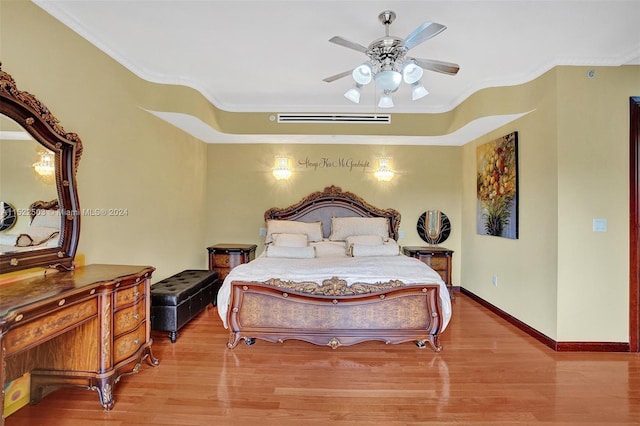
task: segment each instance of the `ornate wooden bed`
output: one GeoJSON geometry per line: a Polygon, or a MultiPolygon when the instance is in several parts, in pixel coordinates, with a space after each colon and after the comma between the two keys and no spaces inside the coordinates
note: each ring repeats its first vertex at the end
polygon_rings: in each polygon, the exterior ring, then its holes
{"type": "MultiPolygon", "coordinates": [[[[298,339],[318,345],[326,345],[332,348],[373,340],[394,344],[415,340],[417,347],[424,347],[427,342],[438,353],[441,349],[439,338],[444,328],[440,295],[443,290],[442,283],[429,282],[408,285],[396,280],[371,284],[348,285],[338,277],[328,277],[320,285],[276,279],[258,282],[247,280],[233,280],[233,271],[229,276],[230,284],[229,307],[226,315],[229,332],[228,348],[234,348],[242,339],[247,344],[253,344],[257,338],[272,342],[282,342],[288,339],[298,339]]],[[[324,238],[330,234],[332,217],[382,217],[388,219],[389,235],[397,241],[400,219],[400,214],[396,210],[376,208],[353,193],[342,191],[340,187],[330,186],[321,191],[312,193],[294,205],[284,208],[271,208],[264,213],[265,220],[292,220],[306,222],[322,222],[324,238]]]]}

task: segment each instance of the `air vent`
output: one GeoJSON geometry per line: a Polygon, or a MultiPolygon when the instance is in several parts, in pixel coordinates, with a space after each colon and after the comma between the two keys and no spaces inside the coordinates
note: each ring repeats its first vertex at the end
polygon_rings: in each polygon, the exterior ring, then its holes
{"type": "Polygon", "coordinates": [[[360,124],[370,123],[391,124],[391,114],[278,114],[278,123],[313,123],[336,124],[343,124],[345,123],[360,124]]]}

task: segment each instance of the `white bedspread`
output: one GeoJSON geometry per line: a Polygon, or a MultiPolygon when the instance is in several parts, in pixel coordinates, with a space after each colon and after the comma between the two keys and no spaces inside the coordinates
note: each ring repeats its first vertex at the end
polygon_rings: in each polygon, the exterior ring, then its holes
{"type": "Polygon", "coordinates": [[[295,281],[309,281],[320,283],[325,280],[334,277],[344,280],[350,285],[356,282],[369,283],[387,282],[391,280],[399,280],[406,284],[419,284],[432,283],[440,285],[441,312],[443,316],[443,331],[448,324],[451,316],[451,302],[448,290],[438,273],[419,260],[404,255],[392,256],[358,257],[324,257],[308,259],[293,259],[271,258],[262,255],[251,262],[237,266],[226,277],[217,296],[217,308],[224,325],[227,329],[227,316],[230,300],[231,281],[265,281],[272,278],[295,281]]]}

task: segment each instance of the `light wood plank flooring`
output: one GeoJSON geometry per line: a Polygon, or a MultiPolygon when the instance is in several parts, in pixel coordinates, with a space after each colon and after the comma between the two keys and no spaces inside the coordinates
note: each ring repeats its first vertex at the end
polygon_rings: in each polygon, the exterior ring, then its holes
{"type": "Polygon", "coordinates": [[[27,425],[288,425],[366,425],[469,424],[640,425],[640,355],[623,353],[556,353],[463,295],[457,293],[452,321],[442,338],[443,351],[437,354],[429,348],[419,349],[412,343],[388,346],[375,341],[335,350],[295,341],[276,344],[258,340],[254,346],[239,345],[235,350],[226,350],[227,333],[221,325],[216,309],[210,307],[181,330],[177,343],[171,344],[165,333],[154,332],[154,354],[161,360],[158,367],[143,366],[137,375],[124,377],[115,388],[115,406],[111,412],[102,411],[96,392],[77,389],[60,389],[33,406],[27,406],[6,419],[6,426],[27,425]]]}

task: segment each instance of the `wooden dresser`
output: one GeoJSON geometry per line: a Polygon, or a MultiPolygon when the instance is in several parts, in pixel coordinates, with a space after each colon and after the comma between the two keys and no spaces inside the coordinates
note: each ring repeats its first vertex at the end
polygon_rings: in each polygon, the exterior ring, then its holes
{"type": "MultiPolygon", "coordinates": [[[[0,348],[2,352],[2,362],[0,366],[0,408],[4,407],[4,385],[28,372],[31,374],[30,403],[36,403],[43,397],[60,386],[75,386],[98,391],[101,406],[110,411],[114,404],[114,386],[122,376],[137,373],[144,360],[154,367],[160,362],[151,353],[150,322],[150,279],[155,268],[146,266],[89,265],[67,272],[55,272],[45,275],[21,279],[0,285],[0,348]]],[[[0,424],[4,424],[4,416],[0,416],[0,424]]]]}
{"type": "Polygon", "coordinates": [[[218,272],[220,281],[223,281],[230,271],[235,267],[241,264],[247,263],[254,259],[257,245],[251,244],[218,244],[206,248],[209,254],[209,270],[214,270],[218,272]]]}

